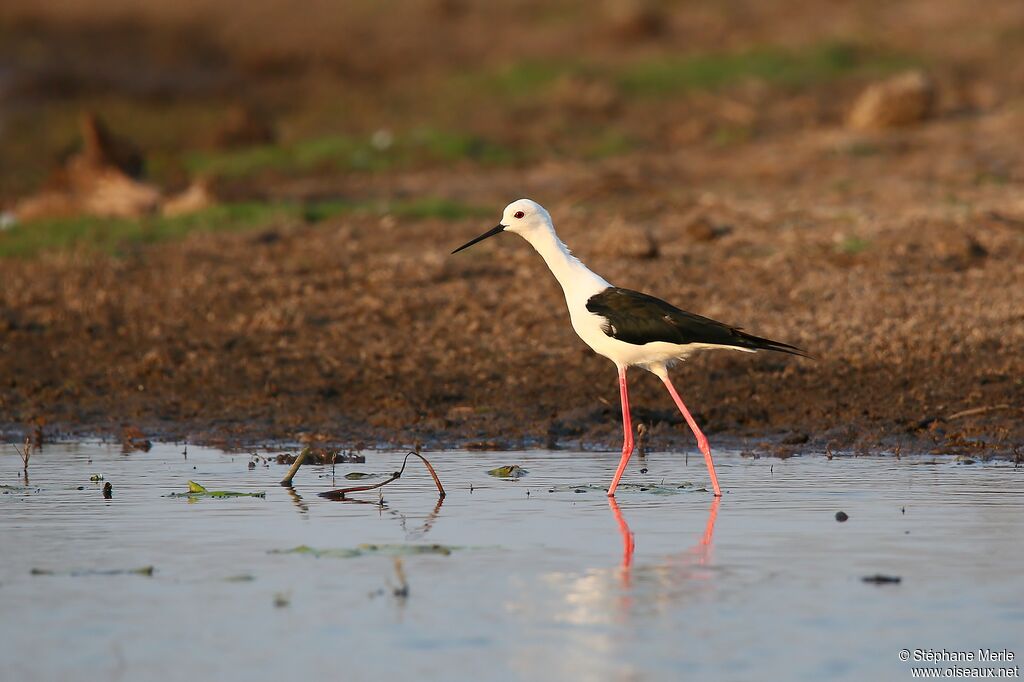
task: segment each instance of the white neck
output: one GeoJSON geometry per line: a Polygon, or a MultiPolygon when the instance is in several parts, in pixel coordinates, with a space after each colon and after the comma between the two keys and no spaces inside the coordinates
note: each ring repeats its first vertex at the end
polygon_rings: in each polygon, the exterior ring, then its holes
{"type": "Polygon", "coordinates": [[[541,256],[563,289],[567,302],[585,300],[611,286],[607,281],[587,268],[579,259],[572,255],[568,248],[558,237],[553,228],[545,230],[537,230],[523,236],[541,256]]]}

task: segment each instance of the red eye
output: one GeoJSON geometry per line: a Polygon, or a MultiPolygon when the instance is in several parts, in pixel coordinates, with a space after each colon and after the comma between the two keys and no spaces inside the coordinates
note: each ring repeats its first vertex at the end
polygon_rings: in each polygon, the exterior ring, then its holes
{"type": "Polygon", "coordinates": [[[525,215],[523,211],[518,211],[514,213],[514,217],[517,219],[522,219],[525,215]]]}

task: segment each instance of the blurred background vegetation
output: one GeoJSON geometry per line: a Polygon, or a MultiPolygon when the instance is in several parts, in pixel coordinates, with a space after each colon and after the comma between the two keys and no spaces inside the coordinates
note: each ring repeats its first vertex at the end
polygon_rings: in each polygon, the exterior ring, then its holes
{"type": "MultiPolygon", "coordinates": [[[[569,160],[586,163],[720,148],[723,153],[804,130],[898,128],[930,118],[1019,104],[1024,75],[1024,13],[1018,3],[988,3],[984,12],[965,0],[815,2],[736,0],[496,0],[355,0],[296,4],[279,0],[191,0],[139,3],[123,0],[7,0],[0,9],[0,209],[4,210],[0,254],[24,255],[84,242],[112,249],[120,240],[159,239],[194,229],[260,226],[282,213],[316,219],[339,211],[380,210],[452,219],[478,214],[487,191],[475,198],[444,179],[452,170],[522,168],[569,160]],[[850,114],[866,87],[908,72],[919,77],[906,93],[858,118],[850,114]],[[419,173],[436,175],[414,200],[397,196],[386,178],[419,173]],[[97,224],[95,215],[119,218],[97,224]]],[[[869,138],[838,145],[839,153],[860,156],[883,153],[887,146],[869,138]]],[[[978,181],[1006,181],[1006,168],[979,169],[978,181]]]]}

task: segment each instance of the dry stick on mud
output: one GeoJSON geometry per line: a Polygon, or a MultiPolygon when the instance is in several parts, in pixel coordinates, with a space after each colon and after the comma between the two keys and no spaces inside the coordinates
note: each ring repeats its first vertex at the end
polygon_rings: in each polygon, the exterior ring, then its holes
{"type": "Polygon", "coordinates": [[[952,421],[964,417],[983,414],[994,411],[1008,409],[1012,407],[1008,404],[1000,404],[998,405],[978,407],[964,410],[953,414],[945,418],[946,421],[952,421]]]}
{"type": "Polygon", "coordinates": [[[400,470],[392,474],[391,477],[379,483],[365,486],[358,486],[328,491],[319,494],[319,496],[329,499],[336,500],[341,500],[345,499],[347,494],[355,492],[360,492],[372,490],[380,488],[400,478],[402,475],[407,464],[409,457],[414,456],[418,457],[424,464],[432,477],[439,493],[439,498],[443,500],[447,495],[433,467],[428,460],[417,452],[409,452],[405,457],[403,464],[400,470]]]}

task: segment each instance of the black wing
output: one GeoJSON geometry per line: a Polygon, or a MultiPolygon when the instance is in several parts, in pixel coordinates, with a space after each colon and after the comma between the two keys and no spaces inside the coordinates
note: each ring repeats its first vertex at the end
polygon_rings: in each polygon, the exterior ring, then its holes
{"type": "Polygon", "coordinates": [[[603,330],[606,335],[627,343],[639,345],[655,342],[664,342],[676,344],[709,344],[757,350],[771,350],[807,356],[802,350],[793,346],[748,334],[737,328],[685,311],[657,298],[631,290],[611,287],[588,299],[586,309],[605,318],[603,330]]]}

